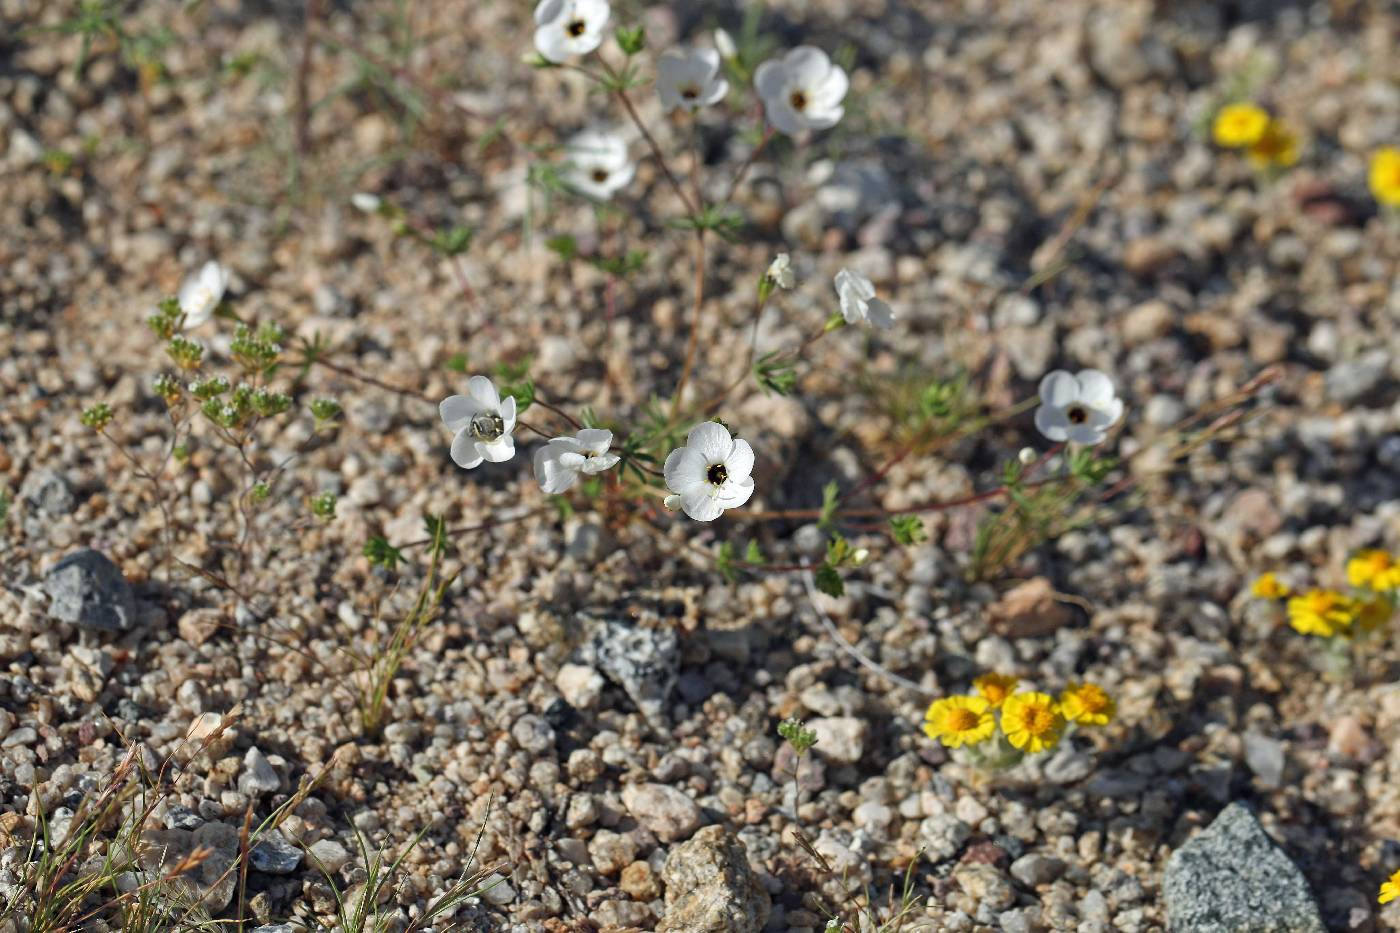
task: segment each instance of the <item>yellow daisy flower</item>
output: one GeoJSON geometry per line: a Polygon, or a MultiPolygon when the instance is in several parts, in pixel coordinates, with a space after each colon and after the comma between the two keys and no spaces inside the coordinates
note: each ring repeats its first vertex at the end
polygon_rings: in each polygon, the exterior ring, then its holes
{"type": "Polygon", "coordinates": [[[1369,187],[1377,201],[1387,205],[1400,206],[1400,148],[1392,147],[1383,147],[1375,152],[1371,159],[1369,169],[1369,187]]]}
{"type": "Polygon", "coordinates": [[[934,701],[927,710],[923,728],[927,735],[942,742],[945,746],[955,748],[979,743],[991,737],[995,730],[995,719],[986,700],[980,697],[957,695],[934,701]]]}
{"type": "Polygon", "coordinates": [[[1061,711],[1066,720],[1088,725],[1106,725],[1116,714],[1116,702],[1100,686],[1090,683],[1081,684],[1072,682],[1061,694],[1059,703],[1061,711]]]}
{"type": "Polygon", "coordinates": [[[1257,578],[1252,585],[1251,590],[1253,596],[1263,599],[1281,599],[1289,596],[1291,591],[1287,584],[1281,581],[1274,572],[1266,572],[1257,578]]]}
{"type": "Polygon", "coordinates": [[[1264,134],[1270,122],[1269,114],[1263,109],[1251,103],[1238,103],[1225,106],[1218,112],[1213,122],[1212,133],[1213,139],[1218,145],[1229,148],[1239,148],[1255,144],[1264,134]]]}
{"type": "Polygon", "coordinates": [[[1028,692],[1011,695],[1005,702],[1002,711],[1002,728],[1008,740],[1015,748],[1031,753],[1037,753],[1054,747],[1060,740],[1066,721],[1054,698],[1047,694],[1039,692],[1028,692]]]}
{"type": "Polygon", "coordinates": [[[1286,124],[1279,120],[1270,119],[1262,135],[1255,141],[1248,145],[1247,156],[1250,162],[1257,168],[1262,169],[1290,167],[1298,161],[1299,141],[1297,134],[1286,124]]]}
{"type": "Polygon", "coordinates": [[[1352,586],[1359,588],[1367,588],[1380,592],[1387,592],[1400,588],[1400,561],[1386,551],[1372,549],[1360,552],[1352,557],[1346,565],[1348,581],[1352,586]]]}
{"type": "Polygon", "coordinates": [[[1400,894],[1400,871],[1396,871],[1388,880],[1381,885],[1378,898],[1379,903],[1384,904],[1396,899],[1400,894]]]}
{"type": "Polygon", "coordinates": [[[996,673],[987,673],[978,677],[973,681],[973,685],[978,694],[987,701],[992,708],[1000,708],[1005,700],[1011,695],[1019,682],[1019,678],[1011,675],[1004,675],[996,673]]]}
{"type": "Polygon", "coordinates": [[[1347,633],[1355,618],[1356,608],[1354,600],[1337,591],[1314,589],[1287,601],[1287,613],[1290,625],[1301,634],[1328,637],[1347,633]]]}

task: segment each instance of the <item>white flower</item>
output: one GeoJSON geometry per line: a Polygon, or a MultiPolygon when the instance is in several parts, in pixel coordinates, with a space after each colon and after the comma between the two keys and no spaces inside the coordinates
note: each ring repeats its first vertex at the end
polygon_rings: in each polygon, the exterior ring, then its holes
{"type": "Polygon", "coordinates": [[[184,317],[184,329],[190,329],[206,323],[213,315],[223,297],[228,285],[228,271],[219,263],[211,259],[196,273],[186,278],[178,293],[178,302],[184,317]]]}
{"type": "Polygon", "coordinates": [[[361,192],[355,192],[351,197],[351,201],[354,207],[366,213],[372,214],[377,213],[380,209],[382,202],[380,197],[371,193],[361,192]]]}
{"type": "Polygon", "coordinates": [[[559,437],[551,440],[534,454],[533,461],[535,475],[543,491],[548,494],[559,494],[569,489],[578,481],[580,474],[596,475],[619,463],[620,456],[608,453],[612,440],[612,432],[604,429],[582,429],[576,438],[559,437]]]}
{"type": "Polygon", "coordinates": [[[785,290],[794,288],[796,282],[795,273],[792,267],[789,254],[785,253],[779,253],[767,269],[766,276],[774,285],[785,290]]]}
{"type": "Polygon", "coordinates": [[[832,63],[824,52],[812,46],[801,46],[790,51],[780,60],[772,60],[761,63],[755,72],[755,85],[763,103],[768,121],[779,131],[789,135],[796,135],[806,130],[820,130],[835,126],[844,114],[842,102],[850,84],[844,70],[832,63]]]}
{"type": "Polygon", "coordinates": [[[702,106],[711,105],[723,99],[728,92],[728,83],[720,74],[720,54],[712,49],[691,49],[679,47],[669,49],[660,56],[657,65],[656,88],[664,108],[668,111],[680,108],[692,113],[702,106]]]}
{"type": "Polygon", "coordinates": [[[451,457],[456,464],[465,469],[473,469],[484,461],[505,462],[514,456],[514,441],[511,434],[516,423],[516,400],[510,396],[502,402],[494,385],[488,377],[477,375],[468,380],[468,395],[452,395],[440,402],[440,417],[454,435],[451,447],[451,457]]]}
{"type": "Polygon", "coordinates": [[[1053,371],[1042,379],[1039,386],[1040,405],[1035,412],[1035,423],[1038,430],[1050,440],[1060,442],[1067,441],[1094,446],[1103,440],[1108,429],[1121,418],[1124,408],[1109,377],[1098,370],[1086,369],[1074,375],[1062,370],[1053,371]]]}
{"type": "Polygon", "coordinates": [[[686,445],[671,452],[664,463],[663,472],[666,484],[674,495],[666,497],[666,507],[675,508],[678,504],[691,519],[707,522],[719,517],[725,510],[743,505],[751,496],[755,487],[751,475],[754,463],[754,453],[745,440],[733,438],[723,425],[713,422],[704,422],[693,427],[687,436],[686,445]]]}
{"type": "Polygon", "coordinates": [[[628,155],[626,142],[619,136],[599,130],[585,130],[571,138],[565,148],[567,162],[560,177],[572,188],[587,197],[597,200],[606,200],[632,180],[636,169],[628,155]]]}
{"type": "Polygon", "coordinates": [[[536,7],[534,15],[536,26],[534,41],[536,49],[548,61],[558,64],[572,56],[584,55],[597,49],[603,41],[605,27],[610,15],[610,7],[606,0],[542,0],[536,7]]]}
{"type": "Polygon", "coordinates": [[[733,39],[727,31],[722,28],[716,28],[714,35],[714,40],[715,46],[721,57],[726,60],[735,59],[738,55],[737,47],[733,39]]]}
{"type": "Polygon", "coordinates": [[[848,324],[868,323],[885,330],[891,328],[895,318],[892,308],[884,301],[875,297],[875,288],[870,279],[861,273],[844,268],[835,276],[834,281],[843,317],[848,324]]]}

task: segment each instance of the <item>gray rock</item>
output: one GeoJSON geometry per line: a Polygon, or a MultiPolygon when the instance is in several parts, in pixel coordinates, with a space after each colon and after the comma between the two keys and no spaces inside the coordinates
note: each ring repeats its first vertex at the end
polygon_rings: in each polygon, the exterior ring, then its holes
{"type": "Polygon", "coordinates": [[[337,872],[351,860],[351,856],[348,850],[338,842],[330,839],[324,839],[316,842],[309,847],[308,852],[312,859],[312,864],[328,873],[333,874],[337,872]]]}
{"type": "Polygon", "coordinates": [[[189,904],[199,904],[212,912],[223,910],[232,900],[238,878],[237,872],[231,869],[238,854],[239,832],[234,826],[221,823],[206,823],[192,832],[181,829],[149,830],[143,833],[138,859],[142,869],[149,873],[164,875],[183,860],[200,850],[208,850],[194,868],[175,877],[172,883],[189,904]]]}
{"type": "Polygon", "coordinates": [[[1016,859],[1010,866],[1010,874],[1023,884],[1030,887],[1053,882],[1063,874],[1067,864],[1059,858],[1032,853],[1016,859]]]}
{"type": "Polygon", "coordinates": [[[106,557],[97,551],[85,548],[67,555],[49,570],[44,581],[45,590],[50,599],[50,615],[57,619],[96,631],[121,632],[130,630],[136,623],[136,607],[133,592],[118,568],[106,557]]]}
{"type": "Polygon", "coordinates": [[[1360,401],[1376,389],[1384,378],[1390,365],[1390,353],[1385,350],[1377,350],[1366,354],[1357,359],[1341,361],[1329,369],[1325,376],[1326,389],[1330,398],[1342,404],[1350,404],[1360,401]]]}
{"type": "Polygon", "coordinates": [[[1091,755],[1074,750],[1066,744],[1044,764],[1044,774],[1047,780],[1059,785],[1073,784],[1084,779],[1093,771],[1094,761],[1091,755]]]}
{"type": "Polygon", "coordinates": [[[255,870],[269,874],[280,875],[290,874],[300,865],[303,855],[302,850],[286,840],[279,831],[273,830],[253,845],[249,853],[250,866],[255,870]]]}
{"type": "Polygon", "coordinates": [[[20,488],[20,497],[30,511],[44,517],[53,518],[71,514],[76,507],[76,498],[71,486],[64,477],[50,470],[41,470],[32,471],[25,479],[20,488]]]}
{"type": "Polygon", "coordinates": [[[662,873],[666,888],[666,913],[656,930],[660,933],[759,933],[767,921],[771,904],[769,896],[749,866],[746,851],[742,844],[718,825],[701,828],[689,841],[672,848],[662,873]]]}
{"type": "Polygon", "coordinates": [[[678,679],[680,656],[678,639],[674,630],[648,627],[615,620],[594,619],[588,638],[577,652],[576,662],[595,668],[619,685],[653,726],[664,729],[666,707],[678,679]]]}
{"type": "Polygon", "coordinates": [[[635,819],[664,842],[671,842],[687,838],[693,834],[703,821],[703,814],[695,802],[681,791],[667,785],[654,783],[628,784],[622,790],[621,797],[624,805],[635,819]]]}
{"type": "Polygon", "coordinates": [[[275,770],[267,759],[256,746],[248,749],[245,755],[243,770],[238,779],[238,791],[251,796],[274,792],[280,787],[280,780],[275,770]]]}
{"type": "Polygon", "coordinates": [[[1285,754],[1283,745],[1278,741],[1254,732],[1246,732],[1243,737],[1243,749],[1246,763],[1261,784],[1266,787],[1275,788],[1281,786],[1285,765],[1285,754]]]}
{"type": "Polygon", "coordinates": [[[1166,868],[1163,891],[1169,929],[1177,933],[1321,933],[1325,930],[1305,879],[1288,857],[1266,835],[1250,809],[1238,802],[1230,804],[1206,829],[1173,853],[1166,868]]]}

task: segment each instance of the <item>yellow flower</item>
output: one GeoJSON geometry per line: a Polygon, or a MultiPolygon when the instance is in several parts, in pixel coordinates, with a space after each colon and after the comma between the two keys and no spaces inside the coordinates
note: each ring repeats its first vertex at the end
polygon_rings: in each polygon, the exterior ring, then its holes
{"type": "Polygon", "coordinates": [[[1381,550],[1367,550],[1358,553],[1349,560],[1346,567],[1349,584],[1358,588],[1367,588],[1380,592],[1387,592],[1400,588],[1400,561],[1390,554],[1381,550]]]}
{"type": "Polygon", "coordinates": [[[1387,205],[1400,206],[1400,148],[1392,147],[1383,147],[1375,152],[1371,159],[1369,169],[1369,186],[1377,201],[1387,205]]]}
{"type": "Polygon", "coordinates": [[[1256,168],[1262,169],[1290,167],[1298,161],[1299,139],[1291,128],[1280,120],[1270,119],[1262,135],[1248,146],[1247,157],[1256,168]]]}
{"type": "Polygon", "coordinates": [[[1219,145],[1229,148],[1239,148],[1255,144],[1265,133],[1270,121],[1268,113],[1256,105],[1249,103],[1238,103],[1225,106],[1216,115],[1212,129],[1213,140],[1219,145]]]}
{"type": "Polygon", "coordinates": [[[1019,682],[1019,678],[1011,675],[1005,675],[994,673],[989,673],[980,676],[973,681],[973,685],[979,695],[987,701],[992,708],[1000,708],[1005,700],[1010,696],[1019,682]]]}
{"type": "Polygon", "coordinates": [[[993,736],[996,723],[988,702],[982,697],[957,695],[934,701],[927,710],[923,728],[927,735],[942,742],[945,746],[955,748],[979,743],[993,736]]]}
{"type": "Polygon", "coordinates": [[[1116,703],[1100,686],[1090,683],[1079,684],[1072,682],[1061,694],[1059,703],[1061,711],[1066,720],[1088,725],[1106,725],[1116,714],[1116,703]]]}
{"type": "Polygon", "coordinates": [[[1011,695],[1005,702],[1002,711],[1002,728],[1009,742],[1016,748],[1031,753],[1037,753],[1054,747],[1060,739],[1066,723],[1063,714],[1052,696],[1040,692],[1029,692],[1011,695]]]}
{"type": "Polygon", "coordinates": [[[1263,599],[1281,599],[1289,596],[1291,591],[1287,584],[1279,580],[1275,572],[1266,572],[1257,578],[1252,585],[1251,590],[1253,596],[1263,599]]]}
{"type": "Polygon", "coordinates": [[[1356,609],[1355,601],[1336,591],[1315,589],[1288,600],[1287,613],[1290,625],[1301,634],[1329,637],[1347,632],[1355,619],[1356,609]]]}
{"type": "Polygon", "coordinates": [[[1396,899],[1400,894],[1400,871],[1396,871],[1388,880],[1381,885],[1378,898],[1379,903],[1384,904],[1396,899]]]}

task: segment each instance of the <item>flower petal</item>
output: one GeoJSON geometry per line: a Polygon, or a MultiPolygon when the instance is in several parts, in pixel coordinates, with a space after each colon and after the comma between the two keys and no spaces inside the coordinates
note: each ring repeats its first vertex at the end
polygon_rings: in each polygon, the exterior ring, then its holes
{"type": "Polygon", "coordinates": [[[577,438],[577,444],[583,449],[595,455],[601,455],[608,450],[612,442],[612,432],[606,429],[590,428],[580,429],[577,438]]]}
{"type": "Polygon", "coordinates": [[[1048,405],[1062,408],[1077,400],[1079,396],[1079,385],[1075,377],[1065,370],[1056,370],[1047,374],[1040,382],[1038,392],[1041,401],[1048,405]]]}
{"type": "Polygon", "coordinates": [[[844,69],[834,65],[830,65],[829,70],[821,83],[813,88],[813,104],[817,105],[817,110],[841,110],[840,106],[849,89],[849,79],[844,69]]]}
{"type": "Polygon", "coordinates": [[[800,46],[787,53],[783,60],[783,65],[793,84],[814,91],[823,85],[832,67],[829,57],[821,49],[811,46],[800,46]]]}
{"type": "Polygon", "coordinates": [[[1043,404],[1036,409],[1034,420],[1037,429],[1049,440],[1058,442],[1067,440],[1069,436],[1069,430],[1070,424],[1062,409],[1047,404],[1043,404]]]}
{"type": "Polygon", "coordinates": [[[747,477],[743,481],[726,483],[718,497],[719,503],[726,509],[739,507],[750,499],[755,489],[755,485],[751,477],[747,477]]]}
{"type": "Polygon", "coordinates": [[[848,292],[861,299],[868,300],[875,297],[876,291],[873,283],[867,276],[847,268],[842,268],[833,279],[838,294],[848,292]]]}
{"type": "Polygon", "coordinates": [[[1078,398],[1088,405],[1097,408],[1106,408],[1115,396],[1115,388],[1110,378],[1101,371],[1093,369],[1081,370],[1075,377],[1079,388],[1078,398]]]}
{"type": "Polygon", "coordinates": [[[709,464],[701,452],[691,447],[683,447],[672,451],[668,456],[663,466],[663,476],[668,489],[681,494],[685,494],[708,486],[705,474],[709,464]]]}
{"type": "Polygon", "coordinates": [[[568,38],[559,21],[555,20],[539,25],[534,34],[534,43],[537,51],[547,60],[557,64],[566,61],[569,57],[571,51],[568,38]]]}
{"type": "Polygon", "coordinates": [[[501,404],[499,409],[503,422],[503,432],[509,434],[515,426],[517,414],[517,404],[516,399],[512,396],[508,396],[501,404]]]}
{"type": "Polygon", "coordinates": [[[888,330],[894,325],[895,315],[890,305],[881,299],[873,298],[867,304],[867,317],[871,324],[878,328],[888,330]]]}
{"type": "Polygon", "coordinates": [[[500,401],[498,393],[490,379],[481,375],[477,375],[470,378],[468,382],[468,395],[472,397],[478,405],[480,410],[496,411],[500,409],[500,401]]]}
{"type": "Polygon", "coordinates": [[[510,460],[515,454],[514,439],[509,435],[505,435],[489,443],[478,441],[476,445],[478,452],[487,460],[491,462],[504,462],[510,460]]]}
{"type": "Polygon", "coordinates": [[[534,21],[537,26],[557,20],[563,14],[566,4],[565,0],[541,0],[534,10],[534,21]]]}
{"type": "Polygon", "coordinates": [[[715,422],[702,422],[691,429],[687,436],[686,444],[688,448],[698,450],[705,459],[707,465],[726,462],[735,446],[732,438],[727,428],[715,422]]]}
{"type": "Polygon", "coordinates": [[[454,432],[462,429],[471,418],[481,410],[481,406],[472,397],[461,395],[454,395],[446,398],[439,405],[440,416],[445,425],[454,432]]]}
{"type": "Polygon", "coordinates": [[[697,521],[706,522],[716,519],[723,513],[724,508],[715,497],[706,492],[698,492],[682,496],[682,507],[686,515],[697,521]]]}
{"type": "Polygon", "coordinates": [[[754,85],[760,96],[767,102],[771,99],[776,99],[782,97],[786,88],[788,76],[783,63],[775,59],[771,59],[760,64],[754,72],[754,85]]]}
{"type": "Polygon", "coordinates": [[[593,475],[604,472],[620,462],[620,456],[612,454],[604,454],[604,455],[592,457],[586,460],[582,467],[582,472],[589,475],[593,475]]]}
{"type": "Polygon", "coordinates": [[[467,469],[472,469],[480,465],[483,459],[469,431],[461,430],[456,433],[453,439],[450,452],[452,460],[460,467],[467,469]]]}
{"type": "Polygon", "coordinates": [[[749,478],[754,466],[755,456],[751,446],[744,439],[734,439],[732,451],[726,459],[725,464],[730,479],[736,481],[749,478]]]}

